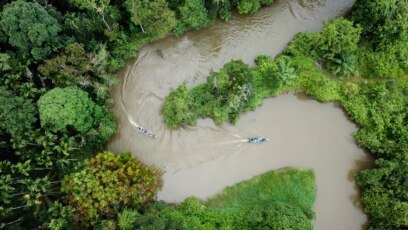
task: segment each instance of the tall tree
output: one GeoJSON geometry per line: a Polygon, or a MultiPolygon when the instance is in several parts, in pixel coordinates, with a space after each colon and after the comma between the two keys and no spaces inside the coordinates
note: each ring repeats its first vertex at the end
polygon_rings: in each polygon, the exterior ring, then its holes
{"type": "Polygon", "coordinates": [[[165,35],[173,29],[177,24],[174,12],[168,8],[168,4],[166,0],[154,0],[150,1],[138,0],[126,0],[125,3],[126,7],[131,14],[131,20],[135,25],[139,25],[143,33],[146,33],[151,36],[157,37],[161,37],[165,35]]]}
{"type": "Polygon", "coordinates": [[[66,131],[69,126],[73,127],[77,132],[84,133],[93,127],[96,123],[102,110],[100,106],[96,105],[89,97],[87,93],[76,87],[68,87],[66,88],[55,88],[49,91],[38,100],[38,105],[41,123],[42,127],[48,129],[55,131],[66,131]]]}
{"type": "Polygon", "coordinates": [[[159,172],[155,168],[148,166],[137,160],[132,158],[129,153],[124,153],[117,155],[110,152],[103,152],[79,165],[77,172],[67,175],[62,182],[62,192],[65,193],[71,207],[75,209],[74,218],[77,223],[87,226],[93,221],[115,218],[116,214],[121,211],[126,207],[140,208],[140,206],[153,200],[160,185],[160,181],[158,178],[159,172]]]}
{"type": "Polygon", "coordinates": [[[187,0],[183,4],[178,5],[178,15],[179,21],[177,26],[175,29],[175,34],[181,34],[185,32],[188,28],[194,29],[198,29],[208,25],[209,21],[207,8],[206,10],[203,0],[187,0]]]}
{"type": "Polygon", "coordinates": [[[78,8],[96,12],[98,14],[99,14],[101,19],[105,25],[108,30],[112,30],[112,29],[107,20],[106,17],[107,12],[109,9],[110,0],[69,0],[70,3],[74,6],[78,7],[78,8]]]}
{"type": "Polygon", "coordinates": [[[7,132],[13,136],[21,136],[25,132],[32,129],[32,125],[36,120],[36,110],[31,101],[25,99],[21,97],[14,95],[3,87],[0,87],[0,129],[4,129],[7,132]]]}
{"type": "Polygon", "coordinates": [[[353,7],[352,19],[363,27],[363,34],[376,44],[382,44],[393,43],[402,39],[405,43],[408,39],[408,0],[373,0],[369,1],[361,0],[357,0],[353,7]]]}
{"type": "Polygon", "coordinates": [[[33,59],[37,61],[45,59],[54,50],[58,47],[59,39],[58,33],[62,30],[56,19],[52,16],[40,5],[36,3],[19,0],[6,5],[0,15],[0,28],[5,35],[8,43],[17,49],[18,53],[25,59],[33,59]]]}

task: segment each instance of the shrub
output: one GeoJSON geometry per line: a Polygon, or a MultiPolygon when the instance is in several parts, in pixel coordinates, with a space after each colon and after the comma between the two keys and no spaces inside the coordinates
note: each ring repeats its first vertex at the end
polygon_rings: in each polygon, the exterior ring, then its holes
{"type": "Polygon", "coordinates": [[[326,24],[325,24],[323,28],[319,34],[320,35],[317,42],[317,46],[318,54],[325,59],[333,58],[337,55],[344,53],[348,53],[352,54],[356,52],[360,38],[361,31],[361,27],[353,25],[353,22],[343,18],[338,18],[326,24]]]}
{"type": "Polygon", "coordinates": [[[312,230],[313,226],[308,218],[300,209],[296,207],[286,203],[277,202],[275,203],[270,203],[264,207],[255,206],[248,209],[243,212],[244,218],[243,216],[242,220],[235,225],[235,229],[264,229],[279,230],[283,229],[304,230],[312,230]]]}
{"type": "Polygon", "coordinates": [[[303,84],[306,93],[314,98],[314,99],[325,102],[338,100],[341,98],[340,93],[340,87],[339,83],[335,81],[330,79],[322,73],[316,72],[304,72],[302,78],[306,80],[301,84],[303,84]]]}
{"type": "Polygon", "coordinates": [[[352,74],[354,67],[354,61],[352,57],[354,56],[357,50],[359,39],[360,41],[361,28],[358,26],[354,26],[352,22],[346,19],[338,18],[325,25],[319,35],[316,46],[317,52],[319,56],[322,60],[323,64],[326,69],[334,71],[335,74],[345,75],[352,74]]]}
{"type": "Polygon", "coordinates": [[[356,59],[354,54],[346,53],[342,53],[333,58],[332,59],[329,63],[325,62],[325,68],[332,72],[334,75],[339,76],[344,76],[349,77],[356,74],[356,59]]]}
{"type": "Polygon", "coordinates": [[[314,58],[318,57],[316,51],[318,47],[317,46],[319,38],[319,33],[299,33],[297,34],[296,34],[294,39],[290,42],[283,52],[283,54],[290,56],[302,56],[314,58]]]}
{"type": "Polygon", "coordinates": [[[118,225],[120,230],[130,230],[134,229],[134,226],[137,220],[137,219],[140,215],[136,210],[132,210],[127,208],[125,208],[122,212],[118,214],[118,225]]]}

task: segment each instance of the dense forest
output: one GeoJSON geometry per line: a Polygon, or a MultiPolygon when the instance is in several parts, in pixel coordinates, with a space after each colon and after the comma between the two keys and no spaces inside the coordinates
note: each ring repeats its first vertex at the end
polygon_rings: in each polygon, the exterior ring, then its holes
{"type": "MultiPolygon", "coordinates": [[[[271,0],[0,0],[0,162],[0,228],[13,229],[139,229],[236,229],[271,228],[311,229],[312,208],[315,197],[312,172],[291,170],[266,174],[253,181],[244,182],[260,188],[255,191],[248,191],[245,185],[229,188],[205,204],[192,197],[176,206],[155,201],[156,192],[161,186],[160,171],[135,159],[128,153],[114,154],[103,150],[104,145],[116,130],[115,120],[109,109],[112,104],[108,94],[117,81],[113,73],[124,65],[127,59],[134,56],[142,45],[165,36],[178,36],[189,30],[207,27],[217,18],[228,21],[233,11],[243,14],[255,13],[263,6],[271,4],[271,0]],[[249,198],[269,198],[269,202],[234,205],[249,198]],[[281,188],[271,194],[261,189],[265,184],[281,188]]],[[[408,227],[408,157],[407,96],[408,50],[406,46],[408,38],[408,1],[384,0],[357,0],[350,18],[333,20],[320,33],[300,33],[277,59],[260,55],[256,60],[256,67],[250,67],[240,61],[233,61],[217,72],[212,73],[207,82],[191,90],[182,85],[166,99],[163,109],[166,124],[174,128],[184,123],[193,125],[199,117],[210,116],[219,124],[227,120],[235,122],[241,112],[253,110],[262,103],[263,98],[296,89],[301,90],[320,101],[338,101],[361,129],[354,135],[357,143],[377,156],[374,168],[359,173],[355,179],[362,190],[362,198],[372,229],[402,229],[408,227]]]]}

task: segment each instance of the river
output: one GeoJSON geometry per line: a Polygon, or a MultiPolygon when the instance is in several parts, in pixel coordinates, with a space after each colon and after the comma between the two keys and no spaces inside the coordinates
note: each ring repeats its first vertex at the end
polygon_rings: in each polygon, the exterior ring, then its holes
{"type": "Polygon", "coordinates": [[[364,229],[367,219],[359,205],[358,191],[354,183],[354,175],[358,170],[368,167],[370,159],[354,142],[351,134],[357,130],[356,126],[349,121],[341,109],[332,103],[324,104],[297,96],[292,93],[265,100],[264,104],[254,112],[244,114],[236,125],[226,124],[217,127],[210,119],[201,119],[196,126],[169,131],[164,125],[160,110],[164,97],[184,81],[190,87],[203,82],[211,70],[218,70],[224,64],[232,59],[241,59],[245,62],[252,64],[255,57],[260,54],[275,56],[283,49],[296,33],[304,31],[318,31],[325,21],[348,12],[353,2],[348,0],[296,0],[278,0],[273,6],[262,9],[259,13],[249,16],[234,15],[229,23],[217,22],[212,26],[198,31],[192,31],[180,37],[169,37],[144,46],[139,52],[138,57],[119,73],[122,82],[112,91],[112,97],[116,104],[113,110],[118,120],[119,127],[118,132],[112,139],[108,147],[112,151],[119,152],[127,150],[148,164],[153,164],[163,169],[163,187],[157,198],[170,202],[178,202],[191,195],[204,199],[220,191],[225,187],[267,171],[289,166],[313,169],[316,175],[317,192],[315,229],[364,229]],[[253,145],[245,143],[244,138],[255,134],[268,136],[271,140],[265,144],[253,145]],[[152,130],[157,136],[154,140],[136,131],[138,124],[152,130]]]}

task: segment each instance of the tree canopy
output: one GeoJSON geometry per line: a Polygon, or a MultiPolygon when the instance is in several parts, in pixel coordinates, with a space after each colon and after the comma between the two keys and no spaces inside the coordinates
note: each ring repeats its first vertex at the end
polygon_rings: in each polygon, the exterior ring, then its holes
{"type": "Polygon", "coordinates": [[[62,30],[57,20],[46,11],[44,7],[35,2],[28,2],[20,0],[5,5],[3,10],[0,14],[0,28],[6,36],[7,42],[17,50],[21,57],[28,59],[32,58],[36,61],[43,60],[58,48],[60,40],[58,33],[62,30]]]}
{"type": "Polygon", "coordinates": [[[91,222],[100,219],[111,219],[115,217],[118,212],[122,211],[125,207],[134,208],[140,208],[147,203],[152,201],[161,185],[159,178],[159,171],[151,166],[148,166],[135,159],[128,153],[123,153],[116,155],[110,152],[103,152],[79,165],[78,171],[66,176],[63,181],[61,190],[66,194],[69,204],[74,210],[74,220],[84,226],[89,226],[91,222]]]}
{"type": "Polygon", "coordinates": [[[3,87],[0,87],[0,128],[5,130],[13,136],[18,137],[22,135],[25,132],[32,129],[32,125],[36,120],[36,109],[33,105],[31,101],[24,99],[26,98],[16,96],[7,90],[3,87]]]}
{"type": "Polygon", "coordinates": [[[55,88],[49,91],[40,98],[38,102],[38,108],[42,127],[50,129],[54,131],[66,131],[70,126],[79,132],[84,133],[96,124],[102,109],[89,98],[88,93],[85,92],[76,87],[70,86],[72,87],[60,88],[55,88]]]}

